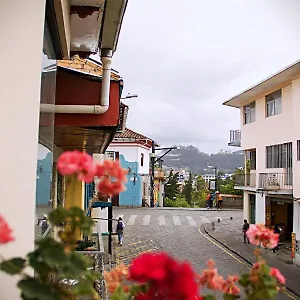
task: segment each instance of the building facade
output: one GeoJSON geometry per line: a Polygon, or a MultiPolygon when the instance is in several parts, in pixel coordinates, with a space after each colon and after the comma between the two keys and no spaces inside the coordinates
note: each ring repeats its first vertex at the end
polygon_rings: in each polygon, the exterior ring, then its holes
{"type": "Polygon", "coordinates": [[[299,183],[300,177],[300,121],[299,117],[300,109],[300,62],[297,62],[244,92],[223,103],[240,109],[241,123],[241,130],[235,134],[231,133],[230,144],[243,147],[245,158],[245,174],[236,178],[236,188],[244,189],[244,217],[248,219],[253,223],[261,223],[271,227],[278,223],[282,228],[282,240],[292,240],[293,249],[292,253],[295,263],[300,264],[299,242],[300,238],[300,187],[299,183]]]}
{"type": "MultiPolygon", "coordinates": [[[[13,230],[15,241],[0,249],[4,258],[23,257],[34,248],[36,216],[36,196],[38,149],[38,144],[43,145],[52,153],[52,181],[50,195],[54,208],[58,204],[69,205],[67,201],[73,197],[65,191],[66,181],[57,173],[56,162],[59,155],[66,150],[77,150],[103,154],[119,125],[120,97],[121,97],[120,82],[115,82],[110,86],[111,63],[118,43],[118,39],[127,2],[126,0],[87,1],[45,0],[12,0],[5,3],[0,12],[1,25],[6,30],[1,30],[0,36],[2,43],[0,54],[4,58],[0,75],[2,97],[5,109],[0,112],[1,135],[5,143],[0,152],[0,163],[3,171],[0,183],[1,199],[8,199],[1,202],[0,211],[13,230]],[[68,60],[78,54],[83,59],[99,52],[105,68],[101,76],[94,76],[57,68],[57,60],[68,60]],[[20,56],[25,64],[20,68],[20,56]],[[64,89],[69,83],[69,90],[64,89]]],[[[0,273],[0,285],[4,287],[1,291],[1,300],[21,299],[16,283],[18,278],[0,273]]],[[[75,194],[74,201],[83,207],[82,192],[84,188],[81,183],[74,183],[75,194]]]]}
{"type": "Polygon", "coordinates": [[[126,188],[124,192],[120,193],[118,197],[115,197],[113,205],[116,206],[124,206],[133,207],[150,206],[150,154],[152,146],[152,140],[143,135],[126,128],[123,133],[118,133],[107,149],[107,153],[112,153],[118,160],[119,158],[122,167],[128,170],[126,188]]]}

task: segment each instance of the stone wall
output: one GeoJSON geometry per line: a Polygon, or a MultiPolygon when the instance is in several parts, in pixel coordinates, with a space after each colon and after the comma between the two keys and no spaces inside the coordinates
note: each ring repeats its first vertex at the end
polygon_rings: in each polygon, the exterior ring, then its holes
{"type": "Polygon", "coordinates": [[[231,195],[226,195],[222,194],[223,200],[223,208],[241,209],[243,209],[243,196],[231,195]]]}

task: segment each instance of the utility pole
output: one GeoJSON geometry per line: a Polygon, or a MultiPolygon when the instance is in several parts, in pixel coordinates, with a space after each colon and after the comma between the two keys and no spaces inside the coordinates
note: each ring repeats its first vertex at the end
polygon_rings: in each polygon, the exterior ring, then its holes
{"type": "Polygon", "coordinates": [[[150,184],[150,207],[154,207],[154,181],[155,169],[154,171],[155,163],[155,143],[156,142],[152,141],[152,150],[151,163],[151,167],[150,184]]]}

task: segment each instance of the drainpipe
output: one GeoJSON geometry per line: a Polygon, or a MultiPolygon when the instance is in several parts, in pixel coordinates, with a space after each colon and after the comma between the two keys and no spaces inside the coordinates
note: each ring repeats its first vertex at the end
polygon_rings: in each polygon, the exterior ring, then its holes
{"type": "Polygon", "coordinates": [[[104,114],[109,108],[110,84],[111,67],[112,55],[112,49],[101,49],[101,59],[103,72],[102,77],[101,97],[100,101],[100,105],[62,105],[46,104],[42,103],[40,106],[40,111],[44,113],[60,113],[83,114],[104,114]]]}

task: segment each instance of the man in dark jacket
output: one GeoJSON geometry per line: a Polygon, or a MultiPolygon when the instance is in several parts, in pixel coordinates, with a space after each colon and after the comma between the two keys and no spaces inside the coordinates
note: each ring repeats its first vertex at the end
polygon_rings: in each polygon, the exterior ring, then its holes
{"type": "Polygon", "coordinates": [[[248,242],[249,245],[250,243],[250,242],[246,234],[246,233],[250,227],[250,226],[246,219],[244,219],[244,223],[242,228],[244,239],[244,243],[248,242]]]}

